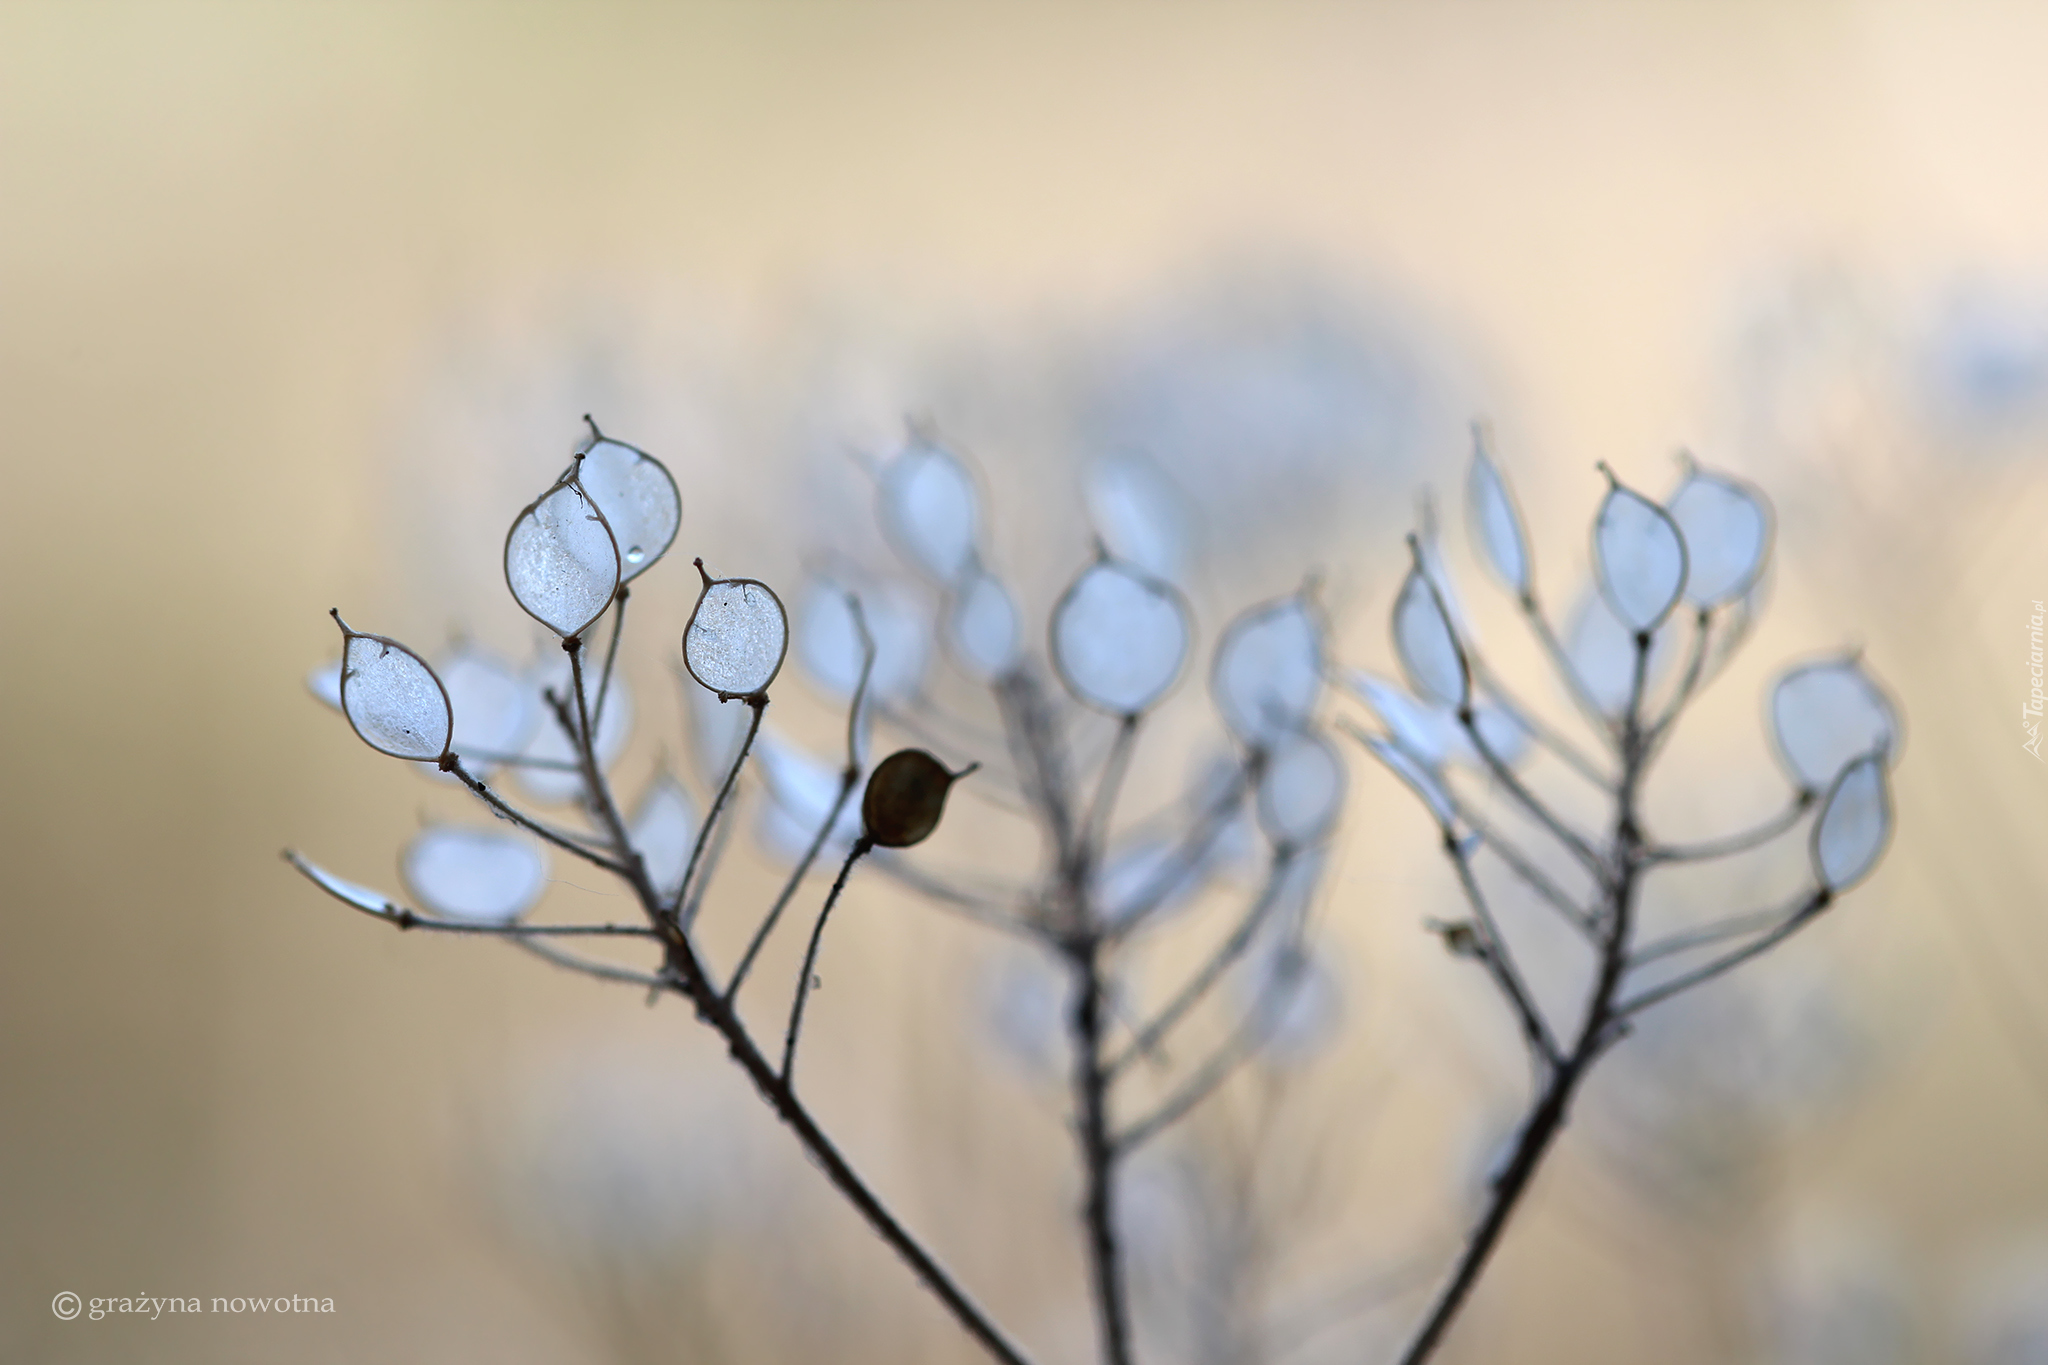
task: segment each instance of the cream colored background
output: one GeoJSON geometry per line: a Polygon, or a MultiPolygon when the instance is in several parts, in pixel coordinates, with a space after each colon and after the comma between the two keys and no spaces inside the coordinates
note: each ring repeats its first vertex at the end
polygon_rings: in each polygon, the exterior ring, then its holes
{"type": "MultiPolygon", "coordinates": [[[[437,378],[513,329],[525,346],[564,302],[600,296],[677,327],[690,391],[756,383],[817,298],[894,298],[979,328],[1106,316],[1236,252],[1287,252],[1399,300],[1454,342],[1529,469],[1531,517],[1569,554],[1596,457],[1653,481],[1670,446],[1692,440],[1819,509],[1786,517],[1778,611],[1721,721],[1758,763],[1753,697],[1772,660],[1845,638],[1864,640],[1911,717],[1899,846],[1874,887],[1827,928],[1907,1016],[1874,1094],[1779,1152],[1766,1211],[1677,1254],[1669,1225],[1600,1205],[1583,1154],[1566,1156],[1515,1233],[1463,1359],[1598,1362],[1738,1359],[1701,1307],[1706,1260],[1739,1275],[1809,1205],[1875,1229],[1914,1295],[1918,1359],[1951,1359],[1972,1266],[2048,1229],[2048,1113],[1957,947],[1974,934],[2048,1018],[2042,784],[2011,726],[2027,603],[2048,593],[2039,441],[1978,463],[1886,423],[1885,394],[1861,392],[1820,475],[1745,447],[1730,355],[1756,300],[1806,271],[1851,280],[1883,317],[1906,318],[1948,278],[2048,279],[2048,14],[2037,5],[1817,4],[87,6],[14,4],[0,10],[0,658],[4,942],[0,942],[0,1355],[17,1361],[536,1360],[631,1358],[550,1260],[517,1247],[492,1214],[472,1132],[508,1065],[578,1031],[671,1042],[722,1096],[731,1088],[686,1021],[480,947],[399,939],[322,902],[275,858],[288,842],[370,876],[439,794],[375,761],[303,694],[300,676],[332,648],[328,605],[429,637],[464,609],[419,575],[435,451],[437,378]],[[47,1304],[63,1288],[85,1295],[297,1293],[334,1297],[331,1319],[55,1322],[47,1304]]],[[[1055,1122],[1008,1123],[1021,1103],[1000,1079],[937,1090],[895,1060],[932,1042],[885,1007],[945,980],[955,939],[889,953],[881,931],[836,945],[873,983],[819,1072],[853,1076],[881,1102],[844,1105],[850,1142],[1029,1340],[1063,1359],[1066,1253],[1031,1249],[1055,1219],[1014,1209],[1062,1199],[1055,1122]]],[[[823,1227],[801,1272],[761,1250],[722,1298],[742,1357],[764,1293],[822,1276],[863,1306],[816,1359],[966,1359],[917,1291],[785,1160],[790,1197],[823,1227]]],[[[1422,827],[1365,768],[1331,915],[1385,983],[1422,958],[1405,893],[1436,894],[1442,871],[1407,847],[1422,827]]],[[[676,463],[693,514],[774,530],[759,500],[789,476],[707,440],[676,463]]],[[[1435,1185],[1450,1124],[1376,1116],[1375,1160],[1435,1185]]],[[[1374,587],[1392,542],[1359,546],[1351,656],[1384,665],[1374,587]]],[[[1431,1024],[1375,1003],[1352,1055],[1399,1074],[1399,1042],[1431,1024]]],[[[555,458],[574,412],[519,453],[555,458]]]]}

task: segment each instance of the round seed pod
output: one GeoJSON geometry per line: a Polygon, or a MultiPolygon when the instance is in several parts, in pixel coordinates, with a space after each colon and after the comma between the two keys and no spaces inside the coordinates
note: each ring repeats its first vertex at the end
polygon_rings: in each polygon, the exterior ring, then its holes
{"type": "Polygon", "coordinates": [[[865,836],[878,847],[899,848],[915,845],[930,835],[940,821],[947,792],[954,781],[967,773],[952,773],[927,751],[906,748],[891,755],[876,766],[868,781],[863,798],[862,814],[865,836]]]}

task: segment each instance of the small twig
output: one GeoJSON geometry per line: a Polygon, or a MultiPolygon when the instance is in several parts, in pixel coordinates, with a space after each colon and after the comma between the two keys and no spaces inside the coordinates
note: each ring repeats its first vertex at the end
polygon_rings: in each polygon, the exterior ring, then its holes
{"type": "Polygon", "coordinates": [[[1661,985],[1644,991],[1621,1002],[1614,1011],[1618,1020],[1625,1020],[1660,1002],[1706,982],[1755,957],[1787,938],[1818,917],[1831,901],[1831,892],[1823,888],[1812,893],[1780,923],[1755,941],[1661,985]]]}
{"type": "Polygon", "coordinates": [[[1574,703],[1596,731],[1611,744],[1615,736],[1614,720],[1599,705],[1586,689],[1584,682],[1543,613],[1532,591],[1519,597],[1519,606],[1554,668],[1563,680],[1574,703]]]}
{"type": "Polygon", "coordinates": [[[1276,901],[1297,854],[1289,848],[1275,851],[1264,887],[1229,936],[1157,1014],[1135,1033],[1131,1041],[1105,1065],[1105,1071],[1113,1077],[1128,1068],[1137,1057],[1154,1051],[1164,1036],[1204,998],[1228,969],[1246,951],[1276,901]]]}
{"type": "Polygon", "coordinates": [[[840,816],[858,781],[858,772],[850,767],[843,772],[839,791],[831,807],[806,850],[790,874],[768,912],[758,926],[722,994],[723,999],[729,1003],[736,997],[758,955],[822,849],[839,822],[840,816]]]}
{"type": "Polygon", "coordinates": [[[1495,781],[1505,788],[1518,804],[1580,860],[1603,885],[1608,879],[1608,867],[1583,836],[1570,828],[1537,799],[1490,747],[1476,722],[1476,715],[1469,704],[1459,709],[1458,720],[1495,781]]]}
{"type": "Polygon", "coordinates": [[[1478,954],[1517,1015],[1528,1046],[1540,1061],[1553,1071],[1562,1063],[1561,1053],[1516,964],[1473,873],[1470,863],[1456,837],[1446,832],[1441,845],[1455,869],[1462,888],[1485,937],[1478,954]]]}
{"type": "Polygon", "coordinates": [[[1780,907],[1730,918],[1713,924],[1673,934],[1636,948],[1629,956],[1629,970],[1634,971],[1661,959],[1770,927],[1784,920],[1793,911],[1780,907]]]}
{"type": "Polygon", "coordinates": [[[1645,850],[1645,857],[1652,862],[1680,862],[1712,860],[1759,847],[1792,829],[1816,800],[1815,792],[1803,788],[1784,811],[1752,829],[1719,839],[1694,844],[1652,845],[1645,850]]]}
{"type": "Polygon", "coordinates": [[[674,977],[643,972],[596,961],[563,951],[546,942],[515,937],[510,942],[551,964],[604,981],[632,985],[659,992],[678,991],[680,987],[674,977]]]}
{"type": "Polygon", "coordinates": [[[596,866],[621,877],[630,877],[630,871],[626,866],[583,845],[514,808],[476,779],[463,767],[459,756],[451,752],[441,760],[443,770],[451,773],[501,817],[596,866]]]}
{"type": "Polygon", "coordinates": [[[612,629],[601,676],[596,702],[591,712],[592,739],[593,743],[596,729],[601,723],[608,696],[623,630],[623,625],[629,591],[626,585],[621,583],[615,594],[612,629]]]}
{"type": "Polygon", "coordinates": [[[677,920],[687,898],[713,829],[726,807],[739,775],[761,728],[768,697],[764,694],[744,699],[752,714],[744,740],[735,756],[701,828],[678,888],[665,913],[671,921],[677,920]]]}
{"type": "Polygon", "coordinates": [[[814,969],[824,931],[831,912],[848,881],[855,864],[875,846],[870,839],[864,835],[855,841],[816,919],[807,947],[790,1012],[779,1076],[785,1086],[793,1086],[793,1068],[805,1008],[812,986],[814,969]]]}

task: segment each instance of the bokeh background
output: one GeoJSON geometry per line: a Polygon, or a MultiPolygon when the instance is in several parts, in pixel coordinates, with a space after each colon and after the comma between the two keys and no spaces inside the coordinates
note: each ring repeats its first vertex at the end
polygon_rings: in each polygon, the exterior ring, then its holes
{"type": "MultiPolygon", "coordinates": [[[[502,527],[557,471],[586,410],[668,460],[685,489],[684,547],[641,617],[630,785],[682,742],[665,661],[688,604],[687,554],[777,582],[824,554],[869,554],[845,491],[911,412],[968,448],[987,482],[999,551],[1039,609],[1086,552],[1081,471],[1107,450],[1141,448],[1185,496],[1204,623],[1321,570],[1345,660],[1386,670],[1384,614],[1420,489],[1455,503],[1470,415],[1492,417],[1552,583],[1581,575],[1598,458],[1659,489],[1681,444],[1764,485],[1780,513],[1771,616],[1671,761],[1674,808],[1712,824],[1778,799],[1759,698],[1780,661],[1856,643],[1907,713],[1898,841],[1873,884],[1678,1030],[1615,1055],[1446,1358],[1539,1362],[2048,1360],[2048,773],[2021,748],[2028,616],[2048,591],[2048,16],[2038,5],[1797,3],[1597,5],[8,5],[0,11],[1,600],[0,1357],[24,1361],[970,1360],[971,1353],[760,1114],[683,1011],[561,975],[494,945],[400,938],[320,898],[277,858],[286,844],[387,887],[396,848],[452,795],[367,752],[302,683],[335,648],[325,611],[432,646],[457,629],[523,655],[532,635],[495,580],[502,527]],[[313,1295],[332,1316],[56,1320],[57,1294],[313,1295]]],[[[1342,1035],[1263,1090],[1235,1091],[1127,1211],[1165,1277],[1219,1218],[1244,1235],[1231,1310],[1271,1361],[1382,1359],[1442,1256],[1520,1085],[1505,1019],[1417,925],[1454,894],[1422,818],[1385,774],[1360,761],[1319,917],[1344,973],[1342,1035]]],[[[880,884],[855,888],[808,1068],[846,1145],[1044,1360],[1085,1359],[1085,1306],[1065,1220],[1074,1195],[1056,1095],[980,1026],[991,945],[880,884]]],[[[774,872],[750,852],[727,871],[734,904],[757,903],[774,872]]],[[[796,732],[829,745],[830,711],[798,698],[796,732]]],[[[1193,1358],[1159,1327],[1152,1358],[1193,1358]]]]}

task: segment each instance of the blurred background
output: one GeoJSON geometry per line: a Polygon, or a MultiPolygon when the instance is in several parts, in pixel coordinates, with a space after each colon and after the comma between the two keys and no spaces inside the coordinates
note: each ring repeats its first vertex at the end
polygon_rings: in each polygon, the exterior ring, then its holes
{"type": "MultiPolygon", "coordinates": [[[[434,651],[458,633],[524,662],[536,641],[498,579],[504,527],[558,473],[587,413],[668,461],[684,491],[682,541],[636,597],[626,789],[687,751],[669,663],[692,596],[687,560],[790,585],[819,565],[888,566],[861,471],[917,417],[966,450],[984,483],[994,549],[1034,623],[1088,553],[1090,471],[1115,456],[1166,491],[1206,643],[1230,613],[1320,572],[1342,661],[1391,672],[1385,617],[1423,490],[1433,489],[1461,567],[1465,422],[1489,415],[1558,604],[1583,577],[1599,459],[1652,492],[1676,482],[1678,447],[1761,484],[1779,513],[1769,615],[1666,763],[1672,820],[1723,829],[1783,799],[1760,714],[1785,661],[1856,645],[1906,714],[1897,840],[1876,877],[1811,934],[1612,1056],[1516,1226],[1447,1360],[1884,1362],[2048,1360],[2048,773],[2023,749],[2029,618],[2048,594],[2048,14],[2037,5],[1808,4],[938,5],[7,5],[0,13],[0,346],[5,951],[0,951],[0,1358],[35,1362],[972,1360],[928,1298],[836,1202],[682,1008],[557,973],[500,945],[396,935],[323,898],[277,858],[285,845],[393,892],[397,849],[456,794],[369,752],[303,683],[338,647],[326,609],[434,651]],[[57,1321],[57,1292],[94,1296],[315,1295],[333,1314],[57,1321]]],[[[1148,1358],[1385,1359],[1447,1256],[1524,1084],[1506,1017],[1419,923],[1455,904],[1427,817],[1383,770],[1354,760],[1344,826],[1314,908],[1342,1004],[1301,1053],[1266,1065],[1133,1181],[1124,1216],[1149,1287],[1148,1358]]],[[[833,942],[806,1081],[852,1155],[1041,1360],[1088,1358],[1063,1112],[1002,944],[879,881],[856,885],[833,942]]],[[[749,816],[718,891],[743,913],[776,885],[749,816]]],[[[829,758],[837,721],[827,694],[790,682],[789,732],[829,758]]],[[[608,914],[595,881],[559,866],[550,911],[608,914]]],[[[1168,795],[1197,747],[1145,757],[1140,789],[1168,795]]],[[[932,850],[958,864],[976,853],[972,816],[932,850]]],[[[1181,687],[1189,734],[1207,705],[1198,673],[1181,687]]]]}

